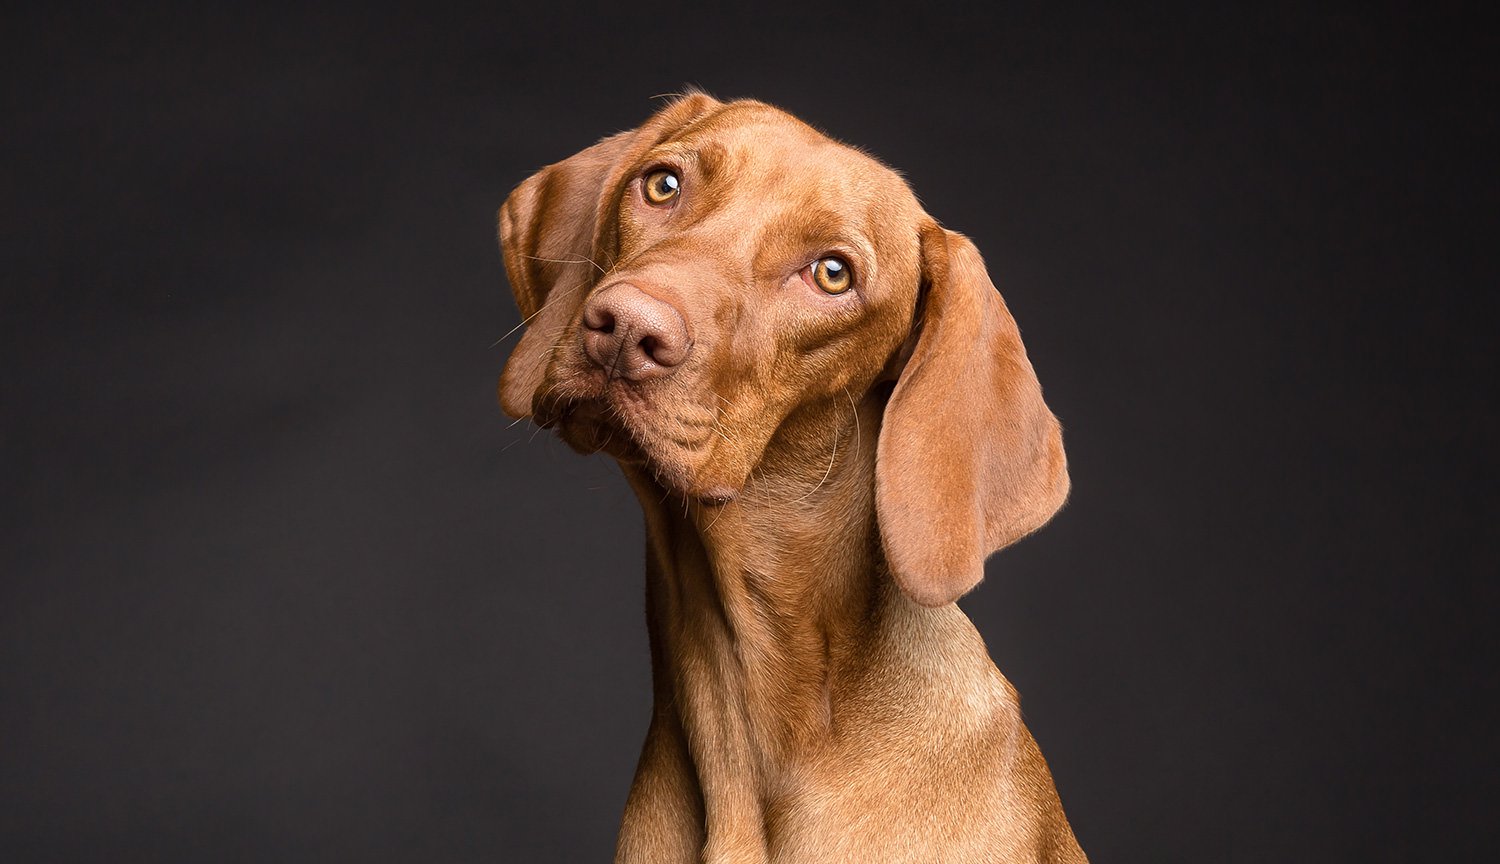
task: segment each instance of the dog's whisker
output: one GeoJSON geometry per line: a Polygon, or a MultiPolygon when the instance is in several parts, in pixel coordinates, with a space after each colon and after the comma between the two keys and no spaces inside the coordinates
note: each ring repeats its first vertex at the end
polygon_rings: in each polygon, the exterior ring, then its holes
{"type": "Polygon", "coordinates": [[[580,259],[557,259],[547,258],[539,256],[527,255],[521,256],[532,260],[541,261],[549,263],[568,264],[582,264],[586,263],[590,264],[599,270],[602,274],[607,272],[605,269],[590,257],[580,253],[580,259]]]}
{"type": "Polygon", "coordinates": [[[800,503],[821,489],[831,475],[832,470],[836,459],[838,436],[836,432],[833,442],[832,450],[829,463],[824,475],[817,485],[811,490],[791,503],[800,503]]]}
{"type": "Polygon", "coordinates": [[[857,460],[860,450],[861,442],[860,425],[857,405],[853,399],[847,385],[843,388],[851,406],[851,412],[854,423],[854,458],[857,460]]]}
{"type": "Polygon", "coordinates": [[[540,353],[533,367],[533,372],[542,369],[552,361],[554,355],[563,345],[567,337],[570,326],[566,324],[559,327],[551,345],[546,351],[540,353]]]}
{"type": "Polygon", "coordinates": [[[575,292],[588,283],[583,283],[561,292],[555,292],[534,312],[525,318],[489,346],[493,348],[527,325],[532,320],[538,316],[556,301],[575,292]]]}
{"type": "MultiPolygon", "coordinates": [[[[723,409],[722,405],[716,404],[712,422],[714,430],[725,440],[731,444],[738,445],[738,439],[729,433],[720,420],[723,409]]],[[[725,404],[733,405],[716,391],[711,388],[708,390],[718,399],[725,404]]]]}
{"type": "Polygon", "coordinates": [[[545,407],[547,400],[555,390],[557,390],[562,384],[561,379],[553,382],[536,402],[540,407],[545,407]]]}
{"type": "Polygon", "coordinates": [[[705,534],[710,533],[719,520],[721,519],[729,507],[734,505],[736,502],[731,500],[722,504],[719,511],[704,530],[705,534]]]}
{"type": "Polygon", "coordinates": [[[599,453],[612,441],[612,438],[617,428],[612,426],[603,442],[588,455],[593,455],[599,453]]]}

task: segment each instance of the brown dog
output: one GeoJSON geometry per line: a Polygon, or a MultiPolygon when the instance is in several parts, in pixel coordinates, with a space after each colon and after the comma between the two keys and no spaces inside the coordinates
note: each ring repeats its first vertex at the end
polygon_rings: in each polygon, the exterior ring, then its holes
{"type": "Polygon", "coordinates": [[[1083,861],[1040,751],[1021,720],[1017,696],[954,601],[981,580],[985,557],[1043,525],[1061,507],[1069,487],[1059,425],[1046,406],[1014,322],[970,241],[937,225],[896,173],[769,105],[689,94],[633,130],[615,135],[530,177],[502,205],[499,228],[508,276],[528,328],[504,369],[499,395],[506,412],[551,427],[581,452],[604,450],[617,458],[646,511],[649,627],[656,703],[618,841],[616,861],[647,864],[690,862],[940,862],[1083,861]]]}

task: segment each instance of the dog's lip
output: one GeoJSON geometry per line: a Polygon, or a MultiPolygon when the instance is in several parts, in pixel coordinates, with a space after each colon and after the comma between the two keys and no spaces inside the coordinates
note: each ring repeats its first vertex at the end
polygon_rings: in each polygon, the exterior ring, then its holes
{"type": "Polygon", "coordinates": [[[593,427],[591,445],[624,461],[642,463],[652,468],[659,480],[683,496],[705,506],[723,506],[735,500],[741,490],[719,482],[701,486],[694,482],[690,465],[697,460],[691,458],[712,445],[718,426],[712,417],[673,417],[673,423],[680,428],[675,432],[645,427],[639,418],[656,410],[649,397],[632,384],[618,379],[603,379],[602,375],[587,375],[565,396],[550,403],[546,417],[537,416],[539,425],[564,431],[576,420],[593,427]]]}
{"type": "Polygon", "coordinates": [[[533,405],[533,420],[543,428],[551,428],[568,419],[581,410],[596,409],[601,418],[611,406],[607,391],[608,382],[604,378],[602,370],[592,369],[576,372],[554,373],[544,380],[533,405]]]}

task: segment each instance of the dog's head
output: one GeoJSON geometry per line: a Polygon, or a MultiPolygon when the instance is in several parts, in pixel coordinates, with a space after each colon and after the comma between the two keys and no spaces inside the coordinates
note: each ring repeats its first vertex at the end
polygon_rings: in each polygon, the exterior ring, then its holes
{"type": "Polygon", "coordinates": [[[796,412],[835,401],[857,400],[884,382],[896,382],[884,409],[874,483],[883,545],[893,574],[911,597],[929,606],[950,602],[978,582],[986,555],[1039,527],[1060,507],[1069,486],[1058,424],[1046,407],[1013,321],[970,241],[937,225],[894,171],[773,107],[753,101],[722,102],[694,93],[665,107],[637,129],[615,135],[530,177],[511,194],[500,211],[499,228],[508,277],[527,327],[500,379],[500,400],[507,413],[555,428],[570,445],[647,466],[669,490],[710,504],[731,501],[796,412]]]}

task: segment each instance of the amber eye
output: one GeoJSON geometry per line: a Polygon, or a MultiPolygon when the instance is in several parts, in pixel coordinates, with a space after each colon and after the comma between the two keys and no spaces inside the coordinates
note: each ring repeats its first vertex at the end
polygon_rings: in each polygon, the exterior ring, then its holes
{"type": "Polygon", "coordinates": [[[680,194],[680,181],[678,177],[673,171],[666,169],[658,169],[645,176],[643,186],[643,193],[647,201],[654,205],[663,205],[669,203],[680,194]]]}
{"type": "Polygon", "coordinates": [[[820,259],[814,263],[812,270],[812,277],[817,286],[826,293],[833,295],[841,294],[849,288],[852,282],[850,269],[848,265],[843,259],[831,256],[820,259]]]}

